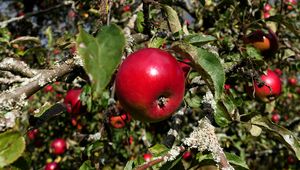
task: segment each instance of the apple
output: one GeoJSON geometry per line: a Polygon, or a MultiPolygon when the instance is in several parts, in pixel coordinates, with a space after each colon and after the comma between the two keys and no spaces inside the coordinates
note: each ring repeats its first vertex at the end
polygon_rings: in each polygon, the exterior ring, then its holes
{"type": "Polygon", "coordinates": [[[31,140],[37,139],[35,138],[38,136],[39,130],[37,129],[32,129],[28,131],[27,134],[28,138],[31,140]]]}
{"type": "Polygon", "coordinates": [[[169,118],[179,107],[183,100],[185,89],[185,78],[181,68],[175,58],[167,52],[157,48],[143,48],[129,55],[122,63],[116,76],[116,94],[123,108],[132,115],[132,117],[138,120],[149,122],[158,122],[169,118]]]}
{"type": "Polygon", "coordinates": [[[183,60],[181,63],[180,61],[178,62],[180,67],[181,67],[181,68],[183,72],[185,77],[186,77],[189,72],[191,68],[191,67],[188,63],[192,62],[188,59],[183,59],[183,60]]]}
{"type": "Polygon", "coordinates": [[[149,162],[152,158],[152,154],[150,153],[145,153],[143,156],[144,160],[147,162],[149,162]]]}
{"type": "Polygon", "coordinates": [[[282,74],[282,70],[278,68],[274,69],[274,72],[279,76],[283,75],[282,74]]]}
{"type": "Polygon", "coordinates": [[[49,162],[51,163],[47,163],[44,170],[59,170],[60,169],[58,163],[54,162],[49,162]]]}
{"type": "Polygon", "coordinates": [[[109,119],[110,125],[113,127],[118,129],[121,128],[125,127],[126,123],[129,123],[131,119],[131,116],[129,114],[125,113],[123,113],[123,114],[115,116],[111,116],[109,119]]]}
{"type": "Polygon", "coordinates": [[[266,19],[270,17],[270,13],[268,12],[264,12],[264,18],[266,19]]]}
{"type": "Polygon", "coordinates": [[[269,102],[273,100],[281,94],[282,85],[281,81],[279,77],[276,73],[269,69],[267,70],[267,74],[261,75],[260,79],[264,82],[264,85],[261,87],[260,88],[255,80],[254,83],[255,96],[259,99],[265,102],[269,102]]]}
{"type": "Polygon", "coordinates": [[[62,154],[66,151],[66,147],[67,145],[65,140],[61,138],[56,138],[58,139],[53,140],[50,145],[51,148],[53,153],[56,155],[58,155],[62,154]]]}
{"type": "Polygon", "coordinates": [[[80,95],[82,90],[80,89],[70,89],[67,93],[65,97],[64,102],[65,105],[68,113],[77,114],[82,110],[82,102],[80,100],[80,95]]]}
{"type": "Polygon", "coordinates": [[[296,86],[297,84],[297,78],[295,77],[289,77],[288,80],[288,84],[292,86],[296,86]]]}
{"type": "Polygon", "coordinates": [[[278,39],[275,33],[270,29],[268,29],[268,33],[265,33],[265,32],[261,30],[257,30],[248,35],[245,40],[245,43],[249,44],[249,43],[251,44],[257,49],[265,56],[269,56],[273,54],[277,51],[278,47],[278,39]]]}
{"type": "Polygon", "coordinates": [[[125,5],[123,8],[124,13],[125,12],[129,12],[131,10],[131,6],[129,5],[125,5]]]}
{"type": "Polygon", "coordinates": [[[189,151],[188,151],[184,152],[184,154],[182,156],[183,159],[187,161],[190,161],[192,158],[192,153],[189,151]]]}
{"type": "Polygon", "coordinates": [[[54,90],[54,89],[52,85],[48,85],[44,87],[44,91],[47,92],[53,92],[54,90]]]}
{"type": "Polygon", "coordinates": [[[272,116],[272,121],[275,123],[279,123],[280,119],[280,115],[278,113],[274,113],[272,116]]]}
{"type": "Polygon", "coordinates": [[[272,8],[272,6],[271,5],[267,3],[266,5],[265,3],[264,10],[265,12],[269,12],[272,8]]]}

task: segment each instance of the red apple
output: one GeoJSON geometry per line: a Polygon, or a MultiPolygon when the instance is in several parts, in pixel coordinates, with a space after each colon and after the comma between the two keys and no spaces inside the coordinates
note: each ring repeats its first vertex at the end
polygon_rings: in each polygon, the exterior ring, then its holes
{"type": "Polygon", "coordinates": [[[125,12],[129,12],[131,10],[131,6],[129,5],[125,5],[123,8],[124,13],[125,12]]]}
{"type": "Polygon", "coordinates": [[[270,17],[270,13],[268,12],[264,12],[264,18],[266,19],[270,17]]]}
{"type": "Polygon", "coordinates": [[[58,155],[62,154],[66,151],[66,147],[67,145],[65,140],[60,138],[56,138],[58,139],[53,140],[50,145],[51,148],[53,153],[56,155],[58,155]]]}
{"type": "Polygon", "coordinates": [[[183,159],[187,161],[191,160],[192,158],[192,153],[189,151],[188,151],[184,152],[184,154],[182,156],[183,159]]]}
{"type": "Polygon", "coordinates": [[[125,124],[125,119],[123,119],[120,115],[118,116],[111,116],[109,119],[110,125],[115,128],[119,129],[125,127],[126,123],[125,124]]]}
{"type": "Polygon", "coordinates": [[[64,104],[66,105],[67,111],[69,113],[78,114],[82,109],[82,102],[80,100],[80,95],[82,90],[80,89],[70,89],[67,93],[64,100],[64,104]]]}
{"type": "Polygon", "coordinates": [[[273,7],[269,4],[265,4],[264,9],[265,12],[269,12],[272,8],[273,7]]]}
{"type": "Polygon", "coordinates": [[[143,156],[144,160],[147,162],[149,162],[152,158],[152,154],[150,153],[145,153],[143,156]]]}
{"type": "Polygon", "coordinates": [[[51,163],[47,163],[44,169],[45,170],[59,170],[60,169],[58,163],[54,162],[49,162],[51,163]]]}
{"type": "Polygon", "coordinates": [[[292,86],[296,86],[297,84],[297,78],[295,77],[292,77],[288,78],[288,84],[292,86]]]}
{"type": "Polygon", "coordinates": [[[269,102],[273,100],[281,94],[281,88],[282,84],[280,79],[278,75],[274,72],[272,70],[268,69],[266,75],[262,75],[260,78],[264,83],[265,84],[261,87],[258,86],[257,82],[254,81],[254,88],[256,97],[261,100],[265,102],[269,102]]]}
{"type": "Polygon", "coordinates": [[[274,72],[279,76],[283,75],[282,74],[282,73],[281,69],[277,68],[273,70],[275,71],[274,72]]]}
{"type": "Polygon", "coordinates": [[[157,122],[169,118],[178,108],[182,102],[185,90],[185,80],[184,75],[176,59],[172,55],[165,51],[155,48],[144,48],[133,53],[127,57],[121,65],[116,76],[116,94],[121,104],[135,119],[150,122],[157,122]]]}
{"type": "Polygon", "coordinates": [[[274,113],[272,116],[272,121],[275,123],[279,123],[280,119],[280,115],[278,113],[274,113]]]}
{"type": "Polygon", "coordinates": [[[189,72],[191,68],[191,67],[188,63],[192,62],[188,59],[184,59],[181,63],[179,60],[178,64],[179,62],[179,65],[181,68],[183,72],[185,77],[186,77],[189,72]]]}
{"type": "Polygon", "coordinates": [[[53,92],[54,90],[54,89],[52,85],[48,85],[44,87],[44,91],[47,92],[53,92]]]}
{"type": "Polygon", "coordinates": [[[38,135],[39,131],[38,129],[32,129],[28,131],[27,134],[28,138],[31,140],[32,140],[36,139],[37,135],[38,135]]]}

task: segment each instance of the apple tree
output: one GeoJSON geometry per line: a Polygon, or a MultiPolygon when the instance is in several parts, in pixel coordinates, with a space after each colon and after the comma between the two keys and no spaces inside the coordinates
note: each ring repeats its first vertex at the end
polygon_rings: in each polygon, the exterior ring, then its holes
{"type": "Polygon", "coordinates": [[[300,4],[295,0],[230,1],[208,0],[105,0],[96,1],[75,0],[13,0],[0,2],[0,167],[6,169],[43,169],[47,170],[68,169],[90,170],[99,169],[207,169],[296,169],[300,167],[300,83],[300,15],[300,4]]]}

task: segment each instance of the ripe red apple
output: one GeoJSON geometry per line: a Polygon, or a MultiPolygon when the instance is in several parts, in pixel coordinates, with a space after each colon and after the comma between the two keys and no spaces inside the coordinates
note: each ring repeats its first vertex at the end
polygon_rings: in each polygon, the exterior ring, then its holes
{"type": "Polygon", "coordinates": [[[288,84],[292,86],[296,86],[297,84],[297,78],[295,77],[292,77],[288,78],[288,84]]]}
{"type": "Polygon", "coordinates": [[[28,138],[31,140],[37,139],[35,138],[38,136],[39,130],[37,129],[32,129],[28,131],[27,134],[28,138]]]}
{"type": "Polygon", "coordinates": [[[66,147],[67,145],[65,140],[61,138],[56,138],[58,139],[53,140],[50,145],[51,148],[53,153],[56,155],[58,155],[62,154],[66,151],[66,147]]]}
{"type": "Polygon", "coordinates": [[[67,93],[64,100],[64,104],[66,105],[67,111],[68,113],[77,114],[82,110],[82,102],[80,100],[80,95],[82,90],[80,89],[70,89],[67,93]]]}
{"type": "Polygon", "coordinates": [[[53,92],[54,90],[54,89],[52,85],[48,85],[44,87],[44,91],[47,92],[53,92]]]}
{"type": "Polygon", "coordinates": [[[129,5],[125,5],[123,8],[124,13],[125,12],[129,12],[131,10],[131,6],[129,5]]]}
{"type": "Polygon", "coordinates": [[[121,65],[116,76],[116,94],[122,106],[136,119],[149,122],[157,122],[169,118],[179,107],[183,99],[185,88],[185,80],[184,75],[176,59],[172,55],[165,51],[155,48],[144,48],[133,53],[127,57],[121,65]]]}
{"type": "Polygon", "coordinates": [[[277,68],[273,70],[275,71],[274,72],[279,76],[283,75],[282,74],[282,73],[281,69],[277,68]]]}
{"type": "Polygon", "coordinates": [[[145,153],[143,156],[144,160],[147,162],[149,162],[152,158],[152,154],[150,153],[145,153]]]}
{"type": "Polygon", "coordinates": [[[264,12],[264,18],[266,19],[270,17],[271,16],[269,12],[264,12]]]}
{"type": "Polygon", "coordinates": [[[60,169],[58,163],[54,162],[49,162],[51,163],[47,163],[44,170],[59,170],[60,169]]]}
{"type": "Polygon", "coordinates": [[[269,4],[265,4],[264,9],[265,12],[269,12],[272,8],[273,7],[269,4]]]}
{"type": "Polygon", "coordinates": [[[259,99],[265,102],[269,102],[273,100],[281,94],[281,89],[282,84],[280,79],[278,75],[274,72],[272,70],[268,69],[266,75],[261,75],[260,79],[264,82],[264,85],[261,87],[258,86],[257,82],[254,81],[254,84],[255,96],[259,99]]]}
{"type": "Polygon", "coordinates": [[[279,123],[280,119],[280,115],[278,113],[274,113],[272,116],[272,121],[275,123],[279,123]]]}
{"type": "Polygon", "coordinates": [[[189,151],[188,151],[184,152],[184,154],[182,156],[183,159],[187,161],[190,161],[192,158],[192,153],[189,151]]]}

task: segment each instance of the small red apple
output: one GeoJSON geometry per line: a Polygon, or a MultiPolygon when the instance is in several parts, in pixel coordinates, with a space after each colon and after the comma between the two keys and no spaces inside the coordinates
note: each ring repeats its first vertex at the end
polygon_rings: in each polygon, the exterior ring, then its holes
{"type": "Polygon", "coordinates": [[[266,19],[270,17],[271,16],[269,12],[264,12],[264,18],[266,19]]]}
{"type": "Polygon", "coordinates": [[[272,116],[272,121],[275,123],[279,123],[280,119],[280,115],[278,113],[274,113],[272,116]]]}
{"type": "Polygon", "coordinates": [[[169,118],[178,108],[182,102],[185,90],[185,77],[176,59],[169,53],[160,49],[154,48],[144,48],[133,53],[128,56],[121,65],[116,76],[116,94],[121,104],[135,119],[150,122],[157,122],[169,118]]]}
{"type": "Polygon", "coordinates": [[[125,127],[126,123],[128,123],[131,121],[131,117],[130,114],[126,113],[123,113],[123,114],[116,116],[111,116],[109,120],[110,123],[112,127],[120,129],[118,128],[121,128],[125,127]]]}
{"type": "Polygon", "coordinates": [[[295,77],[292,77],[288,78],[288,84],[292,86],[296,86],[297,84],[297,78],[295,77]]]}
{"type": "Polygon", "coordinates": [[[48,85],[44,87],[44,91],[47,92],[53,92],[54,90],[54,89],[52,85],[48,85]]]}
{"type": "Polygon", "coordinates": [[[66,147],[67,145],[65,140],[61,138],[56,138],[58,139],[53,140],[50,145],[51,148],[53,153],[56,155],[58,155],[62,154],[66,151],[66,147]]]}
{"type": "Polygon", "coordinates": [[[264,9],[265,12],[269,12],[272,8],[273,7],[269,4],[265,4],[264,9]]]}
{"type": "Polygon", "coordinates": [[[182,156],[183,159],[187,161],[190,161],[192,158],[192,153],[189,151],[188,151],[184,152],[184,154],[182,156]]]}
{"type": "Polygon", "coordinates": [[[144,160],[147,162],[149,162],[152,158],[152,154],[150,153],[145,153],[143,156],[144,160]]]}
{"type": "Polygon", "coordinates": [[[131,6],[129,5],[125,5],[123,8],[124,13],[125,12],[127,12],[131,11],[131,6]]]}
{"type": "Polygon", "coordinates": [[[82,102],[80,100],[80,95],[82,90],[80,89],[70,89],[67,93],[64,100],[64,104],[66,105],[67,111],[68,113],[79,114],[82,109],[82,102]]]}
{"type": "Polygon", "coordinates": [[[59,170],[60,169],[58,163],[54,162],[49,162],[51,163],[47,163],[44,169],[45,170],[59,170]]]}
{"type": "Polygon", "coordinates": [[[261,100],[265,102],[269,102],[273,100],[281,94],[281,88],[282,84],[280,79],[278,75],[274,72],[272,70],[268,69],[266,75],[263,75],[260,77],[261,79],[264,83],[265,84],[261,87],[258,86],[257,82],[254,81],[254,88],[256,97],[261,100]]]}
{"type": "Polygon", "coordinates": [[[27,134],[28,138],[31,140],[37,139],[35,138],[38,136],[39,130],[37,129],[32,129],[28,131],[27,134]]]}

